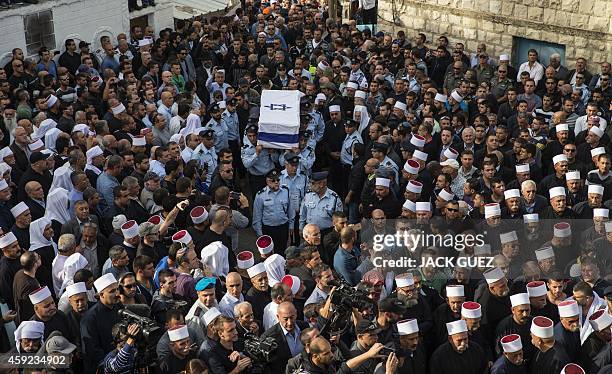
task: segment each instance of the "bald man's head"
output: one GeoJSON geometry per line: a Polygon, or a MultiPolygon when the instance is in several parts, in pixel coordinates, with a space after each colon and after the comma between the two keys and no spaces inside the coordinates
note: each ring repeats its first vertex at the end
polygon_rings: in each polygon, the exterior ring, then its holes
{"type": "Polygon", "coordinates": [[[31,198],[37,200],[43,200],[44,198],[44,192],[42,186],[39,182],[35,181],[31,181],[27,183],[26,182],[25,188],[26,194],[31,198]]]}
{"type": "Polygon", "coordinates": [[[235,272],[232,272],[227,275],[226,280],[226,285],[227,293],[234,297],[239,299],[242,289],[243,284],[242,279],[239,273],[235,272]]]}
{"type": "Polygon", "coordinates": [[[297,316],[297,312],[295,306],[290,302],[283,302],[278,306],[277,313],[277,317],[280,324],[283,328],[289,332],[293,332],[295,328],[297,316]]]}
{"type": "Polygon", "coordinates": [[[304,240],[310,245],[314,245],[316,246],[320,244],[321,242],[321,235],[319,227],[315,224],[308,224],[304,226],[303,233],[304,240]]]}

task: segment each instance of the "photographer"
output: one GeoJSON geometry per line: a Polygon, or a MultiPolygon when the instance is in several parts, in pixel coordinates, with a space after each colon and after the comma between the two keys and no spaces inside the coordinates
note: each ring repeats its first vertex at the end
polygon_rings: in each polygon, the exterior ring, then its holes
{"type": "Polygon", "coordinates": [[[345,362],[341,362],[340,367],[337,369],[332,351],[332,347],[329,341],[323,337],[319,336],[310,343],[310,352],[308,356],[308,360],[303,363],[302,371],[312,374],[335,373],[351,373],[368,360],[380,358],[379,352],[384,348],[384,344],[376,343],[368,350],[362,354],[345,362]]]}
{"type": "Polygon", "coordinates": [[[136,338],[140,331],[138,324],[131,324],[128,326],[127,333],[122,332],[122,328],[121,324],[115,324],[112,329],[112,333],[116,347],[114,350],[107,354],[103,361],[104,373],[119,373],[130,372],[134,369],[136,350],[136,338]]]}
{"type": "MultiPolygon", "coordinates": [[[[375,323],[364,319],[357,324],[355,328],[355,332],[357,336],[357,340],[352,344],[350,353],[352,357],[356,357],[368,351],[372,346],[378,342],[378,335],[381,331],[375,323]]],[[[352,371],[355,373],[372,373],[378,363],[378,359],[372,358],[366,360],[352,371]]]]}
{"type": "Polygon", "coordinates": [[[227,374],[225,373],[235,374],[243,372],[251,366],[251,359],[241,354],[235,344],[238,340],[238,333],[236,329],[236,322],[232,318],[222,315],[217,318],[215,322],[215,332],[219,340],[219,344],[215,345],[210,352],[209,365],[211,373],[216,374],[227,374]]]}

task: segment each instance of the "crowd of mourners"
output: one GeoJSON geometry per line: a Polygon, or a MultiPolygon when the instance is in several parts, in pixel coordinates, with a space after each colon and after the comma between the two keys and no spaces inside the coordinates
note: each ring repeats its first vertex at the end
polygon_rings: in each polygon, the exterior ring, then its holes
{"type": "Polygon", "coordinates": [[[177,21],[174,29],[133,26],[129,35],[101,36],[97,50],[87,42],[67,39],[59,56],[43,46],[34,59],[15,47],[11,61],[0,69],[0,306],[3,322],[0,335],[1,366],[13,372],[106,373],[257,373],[542,374],[612,374],[612,236],[611,107],[610,63],[594,64],[580,57],[567,68],[558,54],[542,57],[533,48],[512,67],[509,55],[490,56],[483,42],[469,55],[460,41],[451,45],[445,35],[428,42],[425,35],[391,34],[333,20],[325,9],[312,1],[245,0],[233,15],[177,21]],[[284,103],[261,103],[264,90],[299,90],[300,129],[292,149],[271,149],[258,144],[260,106],[287,109],[284,103]],[[37,369],[15,358],[30,354],[58,358],[37,369]],[[404,236],[409,241],[380,244],[380,238],[404,236]],[[446,238],[431,243],[421,237],[446,238]]]}

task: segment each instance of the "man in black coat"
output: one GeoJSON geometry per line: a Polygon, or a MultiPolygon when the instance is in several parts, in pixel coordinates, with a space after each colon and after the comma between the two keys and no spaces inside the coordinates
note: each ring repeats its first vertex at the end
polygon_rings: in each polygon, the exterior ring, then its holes
{"type": "Polygon", "coordinates": [[[290,302],[283,302],[278,306],[277,315],[279,322],[270,328],[262,334],[262,339],[272,336],[278,345],[274,359],[268,363],[267,369],[273,373],[284,373],[287,361],[291,358],[302,352],[304,348],[300,340],[300,335],[302,330],[310,326],[304,321],[297,320],[297,312],[295,306],[290,302]]]}

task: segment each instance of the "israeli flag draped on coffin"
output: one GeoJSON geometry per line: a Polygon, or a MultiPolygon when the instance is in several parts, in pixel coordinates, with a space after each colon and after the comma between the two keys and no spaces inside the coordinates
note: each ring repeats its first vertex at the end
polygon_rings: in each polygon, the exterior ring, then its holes
{"type": "Polygon", "coordinates": [[[261,98],[261,102],[259,122],[258,145],[262,145],[266,148],[283,149],[297,148],[299,141],[300,115],[300,91],[271,90],[263,90],[261,98]]]}

